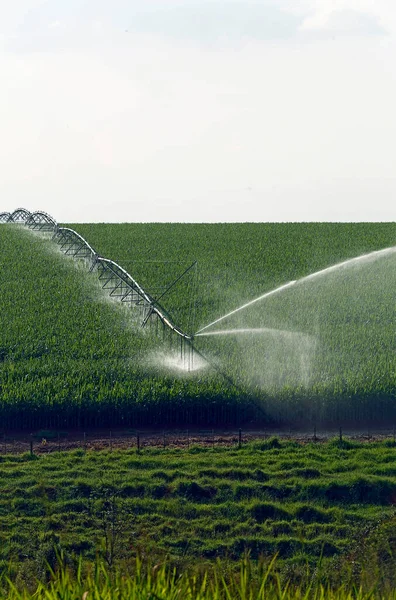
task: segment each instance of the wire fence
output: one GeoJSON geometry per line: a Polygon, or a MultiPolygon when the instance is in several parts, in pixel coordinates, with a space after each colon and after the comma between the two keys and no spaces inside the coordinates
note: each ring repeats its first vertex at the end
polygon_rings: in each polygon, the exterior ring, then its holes
{"type": "Polygon", "coordinates": [[[4,432],[0,438],[0,456],[28,453],[38,455],[56,452],[65,452],[73,450],[96,451],[129,450],[134,449],[138,454],[150,448],[163,449],[174,449],[189,450],[199,448],[219,449],[224,448],[240,448],[248,443],[253,441],[264,442],[276,436],[280,441],[292,440],[301,444],[326,442],[335,438],[342,440],[346,438],[363,442],[371,442],[388,440],[396,443],[396,428],[366,430],[344,429],[340,428],[320,431],[315,428],[311,430],[241,430],[166,430],[80,431],[60,431],[44,430],[36,431],[28,435],[24,433],[19,434],[15,433],[9,434],[4,432]]]}

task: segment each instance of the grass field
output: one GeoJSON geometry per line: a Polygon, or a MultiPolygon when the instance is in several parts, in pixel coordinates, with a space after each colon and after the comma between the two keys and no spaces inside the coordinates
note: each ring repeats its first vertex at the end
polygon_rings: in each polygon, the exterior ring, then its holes
{"type": "MultiPolygon", "coordinates": [[[[0,464],[0,519],[1,563],[3,570],[10,561],[16,561],[24,573],[39,568],[45,570],[47,561],[54,566],[54,547],[71,557],[81,555],[86,560],[94,560],[98,554],[111,565],[130,559],[137,554],[156,562],[166,560],[178,567],[210,565],[217,558],[232,566],[247,551],[252,559],[278,557],[279,571],[299,581],[307,569],[326,564],[325,573],[333,573],[337,582],[339,565],[348,565],[352,559],[358,566],[381,532],[395,524],[394,504],[396,495],[395,445],[393,441],[365,443],[335,440],[324,444],[287,442],[272,438],[263,441],[250,443],[240,448],[146,449],[139,454],[136,450],[87,452],[82,450],[38,456],[2,456],[0,464]]],[[[388,556],[392,558],[393,538],[388,535],[388,556]]]]}

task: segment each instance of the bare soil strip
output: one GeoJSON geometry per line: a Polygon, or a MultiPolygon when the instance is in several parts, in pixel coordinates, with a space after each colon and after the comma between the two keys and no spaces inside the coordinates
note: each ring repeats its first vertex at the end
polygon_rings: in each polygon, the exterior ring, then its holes
{"type": "Polygon", "coordinates": [[[322,443],[339,436],[361,442],[370,442],[387,440],[395,441],[395,433],[394,429],[368,430],[329,430],[317,432],[313,431],[273,430],[218,430],[203,429],[199,430],[124,430],[110,431],[98,430],[85,432],[81,431],[36,431],[31,433],[21,432],[3,433],[0,437],[0,455],[27,453],[31,452],[38,455],[54,452],[60,452],[80,449],[88,451],[133,449],[141,451],[148,448],[167,449],[183,449],[187,450],[193,447],[212,448],[239,446],[252,441],[264,441],[272,437],[277,437],[281,440],[291,440],[301,444],[314,442],[322,443]]]}

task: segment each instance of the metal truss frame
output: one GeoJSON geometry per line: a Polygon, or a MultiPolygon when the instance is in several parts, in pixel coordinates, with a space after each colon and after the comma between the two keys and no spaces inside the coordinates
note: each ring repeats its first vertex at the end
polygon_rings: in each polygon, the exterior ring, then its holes
{"type": "Polygon", "coordinates": [[[31,214],[31,212],[23,208],[19,208],[15,210],[10,214],[10,216],[9,221],[15,223],[25,224],[28,219],[30,218],[31,214]]]}
{"type": "Polygon", "coordinates": [[[29,218],[24,222],[28,227],[33,230],[46,231],[55,231],[58,227],[57,223],[49,214],[42,211],[37,211],[30,214],[29,218]]]}
{"type": "Polygon", "coordinates": [[[138,309],[143,328],[149,323],[156,323],[158,332],[158,324],[162,323],[163,336],[167,329],[170,334],[174,333],[179,337],[181,357],[188,361],[188,366],[193,365],[193,336],[186,333],[179,327],[173,323],[165,309],[160,305],[159,300],[196,264],[194,263],[167,288],[161,288],[159,297],[156,299],[151,295],[124,269],[114,261],[100,256],[94,249],[82,236],[72,229],[58,226],[57,222],[47,213],[40,211],[32,213],[22,208],[18,208],[12,213],[4,212],[0,214],[0,223],[14,223],[25,224],[29,229],[40,232],[53,232],[52,240],[57,243],[63,253],[74,258],[89,261],[89,272],[96,272],[103,289],[109,292],[109,296],[138,309]]]}
{"type": "Polygon", "coordinates": [[[64,254],[70,255],[76,258],[88,259],[92,265],[96,260],[98,256],[96,252],[84,238],[72,229],[68,228],[57,227],[52,239],[57,243],[64,254]]]}

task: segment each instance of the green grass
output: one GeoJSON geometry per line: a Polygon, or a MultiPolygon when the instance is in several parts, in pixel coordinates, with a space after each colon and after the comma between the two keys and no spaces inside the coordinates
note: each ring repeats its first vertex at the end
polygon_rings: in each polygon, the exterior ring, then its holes
{"type": "Polygon", "coordinates": [[[261,557],[268,561],[277,553],[281,573],[301,575],[305,568],[326,563],[331,571],[339,563],[348,563],[353,554],[356,564],[361,563],[367,549],[377,552],[374,546],[380,531],[383,539],[391,540],[395,525],[396,473],[390,469],[396,458],[396,449],[385,442],[364,444],[334,441],[324,444],[266,441],[267,443],[251,443],[241,448],[173,450],[147,449],[137,455],[136,450],[56,453],[39,456],[2,456],[0,464],[0,561],[4,566],[15,560],[29,570],[54,559],[53,545],[68,556],[80,555],[90,562],[99,554],[110,566],[138,554],[148,557],[153,561],[165,560],[181,569],[188,565],[209,565],[218,558],[233,565],[246,551],[254,561],[261,557]]]}
{"type": "MultiPolygon", "coordinates": [[[[102,426],[193,425],[213,426],[258,421],[275,424],[292,422],[341,423],[387,422],[396,420],[394,330],[396,316],[394,300],[396,254],[293,287],[227,319],[208,331],[233,328],[262,328],[260,335],[196,337],[195,346],[209,359],[211,367],[187,374],[164,365],[165,359],[180,356],[179,341],[165,340],[156,334],[155,327],[142,330],[133,310],[111,304],[99,287],[95,275],[56,252],[56,245],[13,225],[2,225],[0,243],[0,274],[2,289],[0,300],[0,417],[4,428],[57,428],[102,426]]],[[[199,270],[193,269],[161,301],[176,323],[192,333],[239,305],[289,281],[297,279],[345,259],[395,244],[395,223],[363,224],[171,224],[75,225],[75,229],[85,237],[99,253],[120,263],[156,297],[195,259],[199,270]]]]}
{"type": "Polygon", "coordinates": [[[395,590],[380,579],[367,580],[368,573],[363,572],[359,579],[349,573],[348,580],[341,584],[321,583],[321,573],[306,571],[304,581],[298,584],[280,578],[276,570],[276,562],[256,564],[247,558],[242,559],[238,573],[229,573],[223,563],[218,563],[214,569],[204,569],[198,572],[191,569],[178,572],[165,562],[153,566],[149,561],[142,562],[139,558],[127,568],[112,569],[98,559],[89,569],[84,569],[81,561],[75,561],[74,568],[59,556],[59,568],[50,572],[50,577],[33,583],[22,576],[13,583],[5,575],[0,582],[0,599],[15,600],[27,600],[78,599],[85,600],[89,598],[113,600],[175,600],[181,598],[188,600],[358,600],[378,599],[389,600],[396,598],[395,590]]]}

